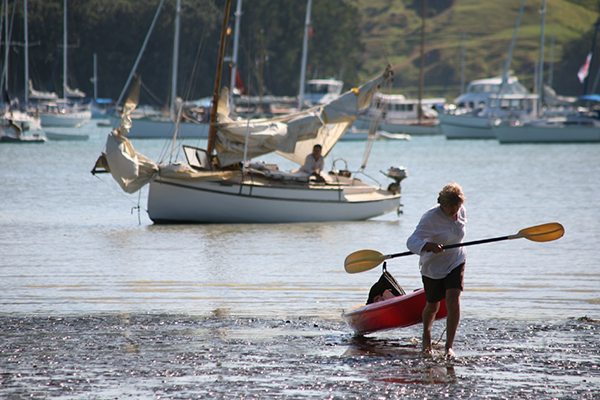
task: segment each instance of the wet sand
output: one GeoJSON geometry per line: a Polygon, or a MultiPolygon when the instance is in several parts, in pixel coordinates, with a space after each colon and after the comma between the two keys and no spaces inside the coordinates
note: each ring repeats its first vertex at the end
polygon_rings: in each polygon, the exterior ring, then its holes
{"type": "MultiPolygon", "coordinates": [[[[115,398],[180,399],[187,398],[417,398],[438,399],[449,398],[600,399],[600,323],[585,317],[543,324],[529,324],[511,321],[464,319],[460,326],[455,348],[459,358],[447,362],[442,355],[442,340],[432,359],[420,356],[420,325],[358,338],[342,322],[311,317],[287,319],[256,319],[225,316],[197,317],[182,315],[151,315],[139,314],[54,317],[0,315],[0,397],[9,399],[32,398],[79,398],[100,399],[115,398]]],[[[442,335],[445,322],[435,322],[434,339],[442,335]]]]}

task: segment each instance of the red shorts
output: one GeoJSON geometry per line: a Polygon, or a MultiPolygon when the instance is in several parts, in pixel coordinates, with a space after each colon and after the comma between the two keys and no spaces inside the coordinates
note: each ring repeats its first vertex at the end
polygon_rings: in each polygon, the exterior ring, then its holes
{"type": "Polygon", "coordinates": [[[439,279],[432,279],[422,275],[422,279],[427,302],[431,303],[435,303],[440,301],[446,297],[446,290],[451,289],[460,289],[462,292],[464,285],[464,278],[465,264],[464,262],[453,269],[446,277],[439,279]]]}

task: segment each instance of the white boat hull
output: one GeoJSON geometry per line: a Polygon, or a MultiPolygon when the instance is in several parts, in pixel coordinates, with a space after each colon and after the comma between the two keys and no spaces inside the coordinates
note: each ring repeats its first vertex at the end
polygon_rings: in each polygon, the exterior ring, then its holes
{"type": "MultiPolygon", "coordinates": [[[[438,135],[442,133],[440,129],[438,121],[430,123],[420,124],[413,120],[402,121],[394,122],[383,119],[380,122],[378,129],[390,133],[399,133],[411,135],[438,135]]],[[[371,122],[370,119],[363,117],[359,117],[353,124],[354,127],[359,130],[368,130],[371,122]]]]}
{"type": "Polygon", "coordinates": [[[281,185],[271,186],[225,182],[194,182],[190,180],[159,178],[150,184],[148,203],[149,217],[156,223],[182,223],[186,222],[205,223],[262,223],[311,222],[364,220],[398,210],[400,203],[400,195],[377,189],[369,185],[342,187],[335,185],[317,187],[305,185],[281,185]]]}
{"type": "Polygon", "coordinates": [[[539,126],[523,125],[521,126],[499,126],[493,128],[494,133],[500,143],[563,143],[586,142],[600,142],[600,127],[594,126],[539,126]]]}
{"type": "Polygon", "coordinates": [[[88,110],[84,111],[62,114],[56,113],[41,113],[40,118],[41,124],[43,128],[52,127],[77,127],[83,125],[91,120],[91,111],[88,110]]]}
{"type": "MultiPolygon", "coordinates": [[[[169,138],[173,137],[175,130],[175,123],[170,120],[162,120],[144,117],[133,119],[133,123],[127,136],[129,138],[144,138],[148,139],[169,138]]],[[[182,122],[179,125],[178,137],[183,138],[208,138],[209,125],[204,123],[182,122]]],[[[120,126],[121,120],[119,117],[109,116],[109,119],[113,128],[120,126]]]]}
{"type": "Polygon", "coordinates": [[[89,134],[81,133],[75,133],[55,132],[51,132],[46,130],[45,132],[46,138],[50,140],[65,141],[85,141],[89,139],[89,134]]]}
{"type": "Polygon", "coordinates": [[[447,139],[496,139],[491,127],[492,120],[486,117],[483,117],[464,115],[440,114],[439,117],[441,130],[447,139]]]}

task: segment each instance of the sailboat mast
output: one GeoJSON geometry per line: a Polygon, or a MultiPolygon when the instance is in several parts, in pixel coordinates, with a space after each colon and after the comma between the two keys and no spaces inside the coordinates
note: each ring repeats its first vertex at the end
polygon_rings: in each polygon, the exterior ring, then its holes
{"type": "Polygon", "coordinates": [[[226,41],[226,34],[230,12],[231,0],[226,0],[220,43],[220,45],[215,83],[212,106],[211,111],[210,126],[207,147],[207,152],[210,158],[212,154],[214,143],[215,124],[217,119],[217,111],[219,96],[219,90],[221,82],[223,61],[226,41]]]}
{"type": "Polygon", "coordinates": [[[24,14],[24,64],[25,62],[24,70],[24,98],[26,106],[29,102],[29,70],[28,66],[29,52],[28,29],[27,0],[23,0],[24,14]]]}
{"type": "Polygon", "coordinates": [[[536,112],[537,110],[537,117],[541,116],[543,96],[543,86],[544,58],[544,43],[545,27],[546,5],[546,0],[543,0],[541,12],[541,22],[540,45],[540,58],[538,64],[539,71],[538,72],[538,80],[537,84],[539,97],[537,103],[536,112]]]}
{"type": "Polygon", "coordinates": [[[234,91],[236,85],[237,75],[238,54],[240,26],[240,21],[242,13],[242,0],[238,0],[235,15],[235,20],[233,49],[232,66],[230,82],[230,111],[232,114],[235,110],[234,91]]]}
{"type": "Polygon", "coordinates": [[[426,0],[423,0],[422,19],[421,35],[420,58],[419,86],[418,103],[418,111],[417,109],[419,123],[421,123],[422,117],[422,99],[423,95],[424,73],[424,50],[425,32],[425,28],[426,14],[427,4],[426,0]]]}
{"type": "Polygon", "coordinates": [[[554,29],[552,32],[551,38],[550,53],[550,58],[549,69],[548,78],[547,82],[549,87],[552,88],[553,84],[553,73],[554,53],[555,33],[554,29]]]}
{"type": "Polygon", "coordinates": [[[5,49],[4,66],[3,70],[2,83],[1,87],[8,92],[8,68],[9,46],[9,42],[10,42],[9,38],[8,15],[8,0],[5,0],[5,22],[4,26],[5,30],[4,40],[5,44],[5,49]]]}
{"type": "Polygon", "coordinates": [[[514,29],[513,34],[509,48],[508,54],[505,63],[502,76],[502,80],[498,92],[498,100],[496,103],[496,107],[500,107],[500,98],[499,98],[508,79],[508,70],[512,56],[512,53],[518,30],[522,16],[526,0],[522,0],[516,24],[514,29]]]}
{"type": "Polygon", "coordinates": [[[461,94],[465,93],[465,84],[466,54],[466,32],[463,32],[462,37],[462,41],[461,62],[461,94]]]}
{"type": "Polygon", "coordinates": [[[302,110],[303,105],[304,101],[305,87],[306,73],[307,63],[308,41],[309,32],[310,28],[310,17],[312,4],[312,0],[308,0],[305,21],[305,26],[303,42],[303,47],[301,67],[301,72],[299,93],[298,104],[298,110],[302,110]]]}
{"type": "Polygon", "coordinates": [[[179,51],[180,29],[181,0],[177,0],[176,8],[175,27],[174,39],[173,52],[173,66],[171,88],[170,110],[170,114],[171,120],[176,121],[177,110],[175,110],[176,99],[177,89],[177,79],[178,65],[179,51]]]}
{"type": "Polygon", "coordinates": [[[67,0],[64,0],[64,13],[63,24],[64,28],[63,37],[63,97],[66,101],[67,97],[67,0]]]}
{"type": "Polygon", "coordinates": [[[97,53],[94,53],[93,56],[93,71],[94,77],[93,75],[94,94],[94,99],[97,100],[97,53]]]}

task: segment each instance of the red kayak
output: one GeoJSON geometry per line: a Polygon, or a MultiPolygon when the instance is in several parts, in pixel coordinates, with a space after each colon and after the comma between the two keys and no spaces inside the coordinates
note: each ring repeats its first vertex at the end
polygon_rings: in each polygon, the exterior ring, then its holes
{"type": "MultiPolygon", "coordinates": [[[[342,317],[347,324],[353,329],[356,334],[365,334],[388,329],[406,327],[417,324],[422,322],[422,312],[426,304],[424,289],[418,289],[411,293],[367,305],[361,305],[355,306],[343,312],[342,317]]],[[[436,316],[436,320],[444,318],[448,315],[444,299],[440,304],[440,308],[436,316]]]]}

